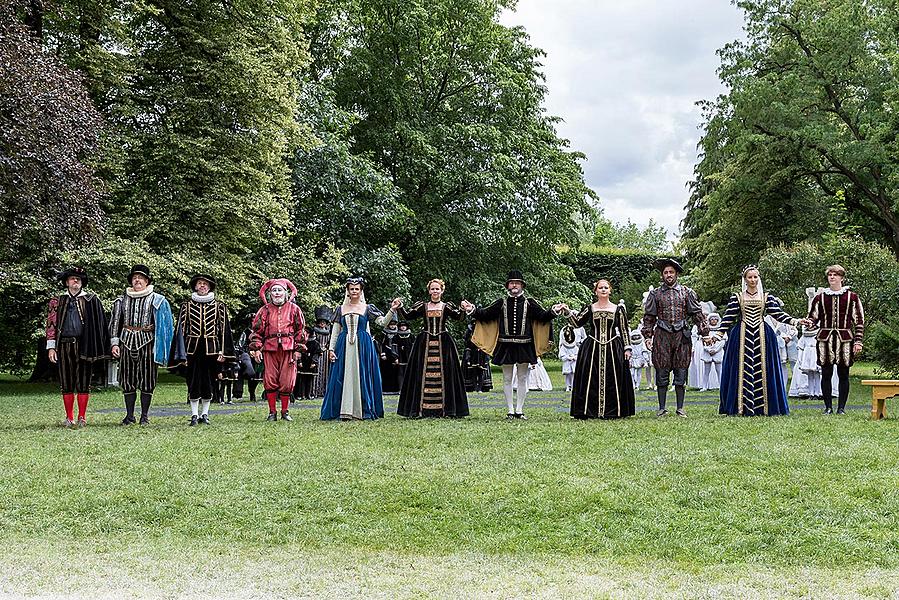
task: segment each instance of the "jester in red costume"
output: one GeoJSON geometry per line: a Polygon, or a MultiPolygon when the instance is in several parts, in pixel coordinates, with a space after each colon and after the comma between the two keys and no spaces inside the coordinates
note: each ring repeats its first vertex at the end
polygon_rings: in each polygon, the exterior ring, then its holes
{"type": "Polygon", "coordinates": [[[279,397],[281,401],[281,420],[292,421],[288,409],[297,374],[297,362],[299,355],[305,348],[306,337],[304,316],[300,308],[294,302],[297,292],[293,283],[286,279],[271,279],[260,288],[260,297],[264,304],[256,314],[253,320],[249,346],[253,358],[264,363],[263,383],[269,407],[268,421],[277,421],[276,405],[279,397]]]}

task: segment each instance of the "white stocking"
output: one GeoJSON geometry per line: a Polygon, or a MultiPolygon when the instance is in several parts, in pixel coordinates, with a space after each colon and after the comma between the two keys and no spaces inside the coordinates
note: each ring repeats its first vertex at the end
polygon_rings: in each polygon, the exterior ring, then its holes
{"type": "Polygon", "coordinates": [[[528,377],[530,369],[528,363],[517,363],[517,404],[515,414],[523,414],[523,405],[527,395],[528,389],[528,377]]]}
{"type": "Polygon", "coordinates": [[[202,407],[202,415],[208,415],[211,401],[211,399],[205,399],[201,402],[203,402],[202,407]]]}
{"type": "Polygon", "coordinates": [[[502,365],[503,379],[503,389],[507,406],[507,413],[510,414],[514,413],[513,392],[513,371],[514,365],[508,364],[502,365]]]}
{"type": "Polygon", "coordinates": [[[190,400],[191,409],[192,413],[192,416],[197,417],[199,416],[198,408],[199,406],[199,400],[190,400]]]}

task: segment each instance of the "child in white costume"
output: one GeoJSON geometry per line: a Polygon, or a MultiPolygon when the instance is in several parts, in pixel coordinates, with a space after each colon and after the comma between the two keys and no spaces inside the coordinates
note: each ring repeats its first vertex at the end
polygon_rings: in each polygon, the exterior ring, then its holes
{"type": "Polygon", "coordinates": [[[583,328],[574,328],[567,324],[562,330],[560,334],[559,345],[559,357],[562,363],[562,372],[565,380],[566,392],[570,392],[573,385],[576,362],[580,345],[585,338],[586,334],[583,328]]]}
{"type": "Polygon", "coordinates": [[[639,328],[631,331],[630,334],[631,356],[630,361],[630,369],[635,392],[639,390],[643,369],[650,366],[650,353],[645,344],[645,339],[639,328]]]}
{"type": "MultiPolygon", "coordinates": [[[[722,334],[721,339],[714,337],[714,341],[707,345],[701,345],[702,353],[701,351],[700,362],[702,371],[700,385],[701,391],[720,389],[721,372],[724,354],[724,349],[727,339],[727,334],[722,334]]],[[[710,335],[720,330],[721,317],[718,312],[714,312],[709,315],[708,320],[710,331],[710,335]]]]}

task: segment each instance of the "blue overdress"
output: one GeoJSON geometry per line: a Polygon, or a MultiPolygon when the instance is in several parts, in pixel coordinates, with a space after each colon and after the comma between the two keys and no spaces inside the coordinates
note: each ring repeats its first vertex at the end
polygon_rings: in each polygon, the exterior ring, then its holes
{"type": "MultiPolygon", "coordinates": [[[[362,400],[363,419],[383,418],[384,414],[379,358],[373,339],[368,330],[368,312],[359,315],[357,329],[356,343],[348,348],[358,352],[359,371],[355,376],[359,377],[362,400]]],[[[335,347],[336,361],[331,364],[328,382],[321,410],[321,420],[332,420],[340,418],[346,365],[347,339],[347,324],[345,315],[340,315],[341,328],[335,347]]]]}

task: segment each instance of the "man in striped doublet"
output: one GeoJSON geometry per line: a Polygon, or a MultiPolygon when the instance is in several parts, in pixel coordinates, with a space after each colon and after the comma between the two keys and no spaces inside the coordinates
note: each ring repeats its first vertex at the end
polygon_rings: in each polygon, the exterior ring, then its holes
{"type": "Polygon", "coordinates": [[[139,391],[141,408],[140,425],[149,425],[149,409],[157,381],[158,364],[164,366],[168,363],[173,333],[172,313],[168,299],[154,291],[153,280],[149,268],[144,265],[135,265],[127,277],[129,286],[113,305],[109,327],[113,357],[120,360],[119,381],[123,392],[126,412],[121,424],[128,425],[136,423],[134,414],[137,395],[139,391]]]}

